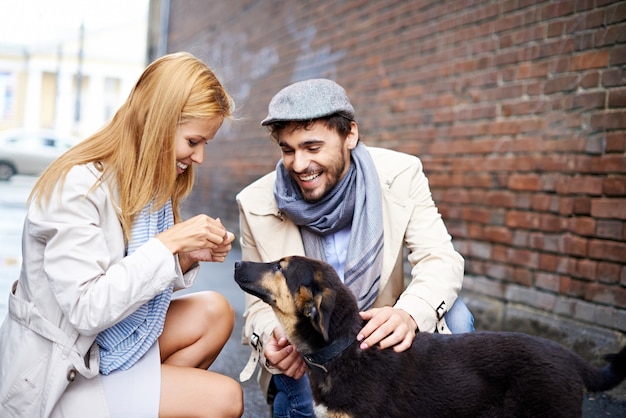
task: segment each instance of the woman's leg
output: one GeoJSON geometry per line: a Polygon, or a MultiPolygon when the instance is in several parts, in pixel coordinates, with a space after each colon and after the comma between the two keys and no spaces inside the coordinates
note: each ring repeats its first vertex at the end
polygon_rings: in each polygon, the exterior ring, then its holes
{"type": "Polygon", "coordinates": [[[215,292],[199,292],[172,299],[166,318],[163,332],[159,339],[162,365],[161,370],[161,390],[160,417],[207,417],[211,416],[224,417],[240,417],[243,413],[243,394],[241,386],[234,380],[229,377],[205,370],[213,363],[231,335],[234,325],[234,312],[231,306],[223,296],[215,292]]]}
{"type": "Polygon", "coordinates": [[[307,374],[298,380],[281,374],[272,376],[273,382],[277,391],[273,404],[273,416],[276,418],[297,418],[314,417],[313,401],[307,374]]]}

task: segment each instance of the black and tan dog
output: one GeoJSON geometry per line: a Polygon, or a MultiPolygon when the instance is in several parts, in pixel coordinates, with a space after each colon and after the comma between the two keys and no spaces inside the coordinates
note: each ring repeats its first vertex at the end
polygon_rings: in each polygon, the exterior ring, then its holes
{"type": "Polygon", "coordinates": [[[410,349],[401,353],[373,348],[361,351],[355,337],[363,325],[355,299],[350,291],[340,280],[330,265],[313,259],[293,256],[269,263],[239,262],[235,263],[235,280],[242,289],[271,305],[290,341],[302,354],[309,367],[308,372],[315,402],[326,407],[330,416],[362,418],[369,417],[572,417],[582,416],[582,403],[585,389],[594,392],[607,390],[619,384],[626,375],[626,347],[618,354],[606,356],[610,363],[602,369],[595,370],[579,356],[555,342],[521,333],[487,332],[452,335],[418,333],[410,349]]]}

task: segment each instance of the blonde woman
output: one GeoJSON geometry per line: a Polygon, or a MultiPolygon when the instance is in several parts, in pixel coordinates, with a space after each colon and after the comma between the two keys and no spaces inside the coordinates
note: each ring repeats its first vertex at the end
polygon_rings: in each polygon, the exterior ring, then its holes
{"type": "Polygon", "coordinates": [[[189,287],[198,275],[198,262],[223,262],[235,237],[216,218],[201,214],[183,222],[178,211],[182,200],[192,189],[194,164],[202,164],[206,146],[226,119],[232,119],[233,102],[210,68],[187,52],[163,56],[148,66],[115,116],[103,129],[75,146],[49,166],[33,187],[23,231],[23,265],[9,298],[9,312],[0,330],[0,417],[168,417],[241,416],[243,412],[243,391],[235,380],[207,370],[228,340],[234,325],[234,311],[225,298],[214,292],[199,292],[172,299],[173,290],[189,287]]]}

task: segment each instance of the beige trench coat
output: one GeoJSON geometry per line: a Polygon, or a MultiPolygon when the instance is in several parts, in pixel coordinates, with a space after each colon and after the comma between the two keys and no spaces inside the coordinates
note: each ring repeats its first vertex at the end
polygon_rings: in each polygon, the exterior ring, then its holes
{"type": "Polygon", "coordinates": [[[109,415],[100,379],[98,349],[94,341],[97,334],[122,319],[169,286],[173,281],[177,288],[190,286],[197,275],[197,267],[183,276],[176,257],[156,238],[151,239],[130,256],[125,256],[125,242],[117,215],[116,200],[108,185],[100,181],[100,174],[93,165],[75,166],[69,173],[60,197],[55,191],[45,212],[31,204],[25,221],[23,233],[23,261],[20,276],[9,299],[9,312],[0,330],[0,417],[105,417],[109,415]]]}
{"type": "MultiPolygon", "coordinates": [[[[421,331],[449,333],[443,316],[456,300],[461,289],[464,270],[464,261],[461,255],[454,250],[450,236],[432,199],[427,179],[424,175],[421,162],[417,157],[385,149],[368,147],[376,166],[382,191],[384,235],[383,261],[379,291],[374,307],[391,306],[403,309],[413,317],[421,331]],[[406,287],[404,269],[405,255],[404,248],[408,248],[408,260],[411,270],[411,280],[406,287]]],[[[304,247],[298,227],[279,212],[273,194],[273,190],[276,172],[272,172],[248,186],[237,195],[240,215],[240,229],[243,260],[268,262],[289,255],[304,255],[304,247]]],[[[248,378],[255,364],[265,362],[262,356],[262,345],[266,343],[272,331],[278,322],[270,307],[259,299],[246,294],[246,309],[244,315],[243,343],[259,347],[256,357],[254,347],[250,362],[241,376],[242,381],[248,378]]],[[[266,391],[270,376],[263,366],[258,377],[262,387],[266,391]]]]}

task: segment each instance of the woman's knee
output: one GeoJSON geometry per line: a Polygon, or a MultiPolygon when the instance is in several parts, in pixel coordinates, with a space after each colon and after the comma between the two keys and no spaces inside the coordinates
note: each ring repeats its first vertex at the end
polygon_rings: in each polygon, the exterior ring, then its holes
{"type": "Polygon", "coordinates": [[[226,398],[224,399],[231,399],[231,402],[226,402],[226,410],[223,416],[234,417],[242,417],[244,410],[244,399],[243,390],[240,384],[238,384],[235,380],[231,379],[225,382],[226,398]]]}
{"type": "Polygon", "coordinates": [[[186,367],[172,366],[164,364],[161,370],[161,386],[160,417],[209,417],[213,416],[228,417],[242,417],[244,408],[243,390],[240,384],[231,377],[209,371],[186,367]]]}
{"type": "Polygon", "coordinates": [[[235,312],[229,301],[222,294],[212,291],[207,291],[199,293],[199,295],[203,300],[203,307],[209,326],[213,327],[217,323],[221,324],[228,329],[229,335],[234,327],[235,319],[235,312]]]}
{"type": "Polygon", "coordinates": [[[218,383],[211,386],[213,392],[213,399],[206,399],[208,406],[212,412],[212,416],[229,417],[240,417],[243,415],[244,407],[244,399],[243,390],[240,384],[233,379],[227,376],[222,375],[213,383],[218,383]]]}

